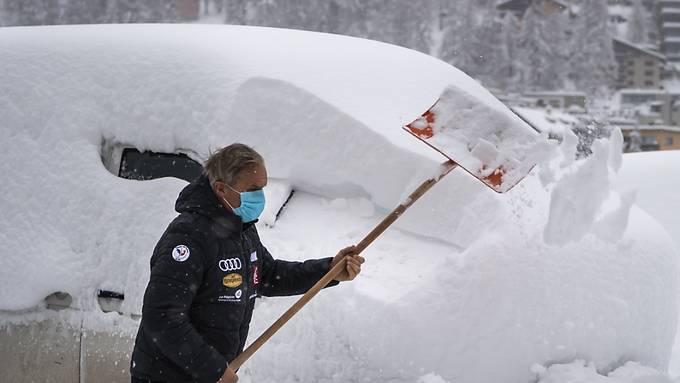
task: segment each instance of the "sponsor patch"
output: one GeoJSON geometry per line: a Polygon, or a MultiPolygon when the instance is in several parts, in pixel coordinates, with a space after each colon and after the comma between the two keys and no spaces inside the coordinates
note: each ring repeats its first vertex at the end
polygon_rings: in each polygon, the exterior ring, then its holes
{"type": "Polygon", "coordinates": [[[255,294],[251,294],[249,298],[250,299],[256,298],[257,296],[256,292],[255,294]]]}
{"type": "Polygon", "coordinates": [[[231,273],[223,277],[223,285],[230,288],[234,288],[239,286],[241,285],[243,281],[243,277],[239,274],[235,273],[231,273]]]}
{"type": "Polygon", "coordinates": [[[242,291],[241,290],[237,290],[234,295],[220,295],[218,298],[218,302],[241,302],[242,291]]]}
{"type": "Polygon", "coordinates": [[[190,250],[187,246],[183,245],[177,245],[172,251],[172,256],[175,260],[179,262],[183,262],[187,260],[189,258],[190,254],[190,250]]]}
{"type": "Polygon", "coordinates": [[[220,260],[218,264],[218,265],[221,270],[225,272],[234,271],[240,270],[242,268],[242,264],[241,259],[237,258],[230,258],[232,259],[220,260]]]}
{"type": "Polygon", "coordinates": [[[253,262],[257,261],[258,257],[257,259],[257,252],[255,251],[251,253],[250,257],[250,261],[253,262]]]}
{"type": "Polygon", "coordinates": [[[253,274],[253,283],[254,285],[258,285],[260,283],[259,270],[258,266],[254,266],[253,269],[252,276],[253,274]]]}

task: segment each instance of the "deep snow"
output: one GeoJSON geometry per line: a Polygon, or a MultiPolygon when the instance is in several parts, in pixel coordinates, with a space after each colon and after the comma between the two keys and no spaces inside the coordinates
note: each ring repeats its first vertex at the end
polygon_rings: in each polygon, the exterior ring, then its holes
{"type": "MultiPolygon", "coordinates": [[[[6,219],[0,222],[0,238],[8,254],[0,259],[0,307],[3,321],[26,321],[44,315],[15,312],[33,307],[52,291],[68,291],[93,320],[83,322],[86,327],[107,326],[112,315],[96,314],[95,291],[102,288],[125,292],[124,313],[139,313],[152,246],[175,214],[171,208],[185,181],[166,179],[139,182],[120,179],[106,171],[99,156],[103,142],[116,142],[154,151],[192,150],[203,157],[213,148],[238,140],[252,145],[265,156],[272,182],[267,198],[280,204],[292,189],[297,191],[275,223],[272,206],[260,225],[261,238],[275,256],[291,260],[332,255],[340,248],[358,241],[444,160],[400,129],[428,108],[447,85],[454,84],[489,106],[511,113],[470,78],[446,64],[414,51],[369,41],[322,34],[249,27],[132,25],[0,29],[0,50],[6,53],[0,63],[0,132],[7,142],[0,156],[0,171],[5,175],[0,201],[6,219]]],[[[617,193],[612,183],[621,164],[620,133],[610,141],[599,141],[589,160],[573,162],[576,140],[541,146],[541,165],[508,194],[497,195],[462,170],[451,173],[407,212],[398,224],[367,249],[365,270],[357,281],[325,291],[266,345],[242,370],[243,378],[260,382],[328,381],[461,382],[536,381],[541,365],[584,359],[602,371],[614,370],[629,360],[664,371],[668,363],[677,319],[677,258],[672,240],[656,220],[633,204],[633,193],[617,193]]],[[[260,300],[251,329],[253,338],[294,301],[290,298],[260,300]]]]}
{"type": "MultiPolygon", "coordinates": [[[[624,155],[622,168],[619,177],[615,179],[615,184],[618,189],[629,192],[634,191],[636,195],[636,204],[658,220],[673,239],[675,243],[676,254],[680,258],[680,204],[680,200],[677,196],[678,185],[680,185],[680,151],[665,151],[661,152],[629,153],[624,155]]],[[[669,368],[671,376],[680,377],[680,330],[676,334],[676,339],[669,368]]]]}

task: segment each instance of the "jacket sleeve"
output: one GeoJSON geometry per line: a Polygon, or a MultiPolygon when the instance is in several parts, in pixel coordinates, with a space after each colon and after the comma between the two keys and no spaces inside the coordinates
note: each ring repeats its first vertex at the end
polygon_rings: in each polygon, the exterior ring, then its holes
{"type": "MultiPolygon", "coordinates": [[[[283,296],[303,294],[307,291],[323,277],[330,269],[332,257],[301,262],[295,262],[279,260],[274,259],[264,246],[261,246],[262,262],[262,281],[260,293],[265,296],[283,296]]],[[[334,280],[324,287],[334,286],[340,283],[334,280]]]]}
{"type": "Polygon", "coordinates": [[[169,234],[162,239],[155,250],[152,262],[150,280],[144,296],[142,315],[142,324],[161,353],[194,379],[199,382],[213,383],[218,381],[226,369],[228,361],[213,347],[205,342],[190,321],[189,311],[199,287],[203,282],[203,276],[206,266],[202,248],[186,235],[178,234],[169,234]],[[189,253],[182,253],[186,248],[189,253]]]}

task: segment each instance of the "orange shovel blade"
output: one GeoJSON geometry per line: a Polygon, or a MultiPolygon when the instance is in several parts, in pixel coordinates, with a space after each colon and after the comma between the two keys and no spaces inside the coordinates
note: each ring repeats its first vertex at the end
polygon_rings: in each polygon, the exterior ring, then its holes
{"type": "Polygon", "coordinates": [[[489,105],[476,99],[456,87],[449,87],[442,94],[436,103],[419,118],[405,126],[405,130],[462,167],[469,173],[497,192],[502,193],[508,191],[524,178],[536,164],[531,154],[540,137],[536,131],[502,105],[489,105]]]}

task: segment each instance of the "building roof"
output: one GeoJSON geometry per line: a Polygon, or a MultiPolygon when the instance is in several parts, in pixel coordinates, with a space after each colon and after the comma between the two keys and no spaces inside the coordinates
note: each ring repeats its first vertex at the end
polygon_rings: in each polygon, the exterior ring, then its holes
{"type": "Polygon", "coordinates": [[[641,45],[633,43],[627,40],[620,38],[615,37],[613,40],[616,43],[623,45],[628,48],[650,56],[652,56],[662,61],[666,61],[666,57],[662,54],[648,49],[641,45]]]}
{"type": "Polygon", "coordinates": [[[643,131],[658,130],[668,132],[680,133],[680,127],[676,126],[660,125],[639,125],[631,126],[628,125],[624,126],[618,126],[621,130],[626,131],[639,130],[643,131]]]}
{"type": "Polygon", "coordinates": [[[524,93],[527,96],[531,96],[533,97],[540,96],[571,97],[586,97],[586,94],[584,92],[576,91],[532,91],[524,93]]]}
{"type": "Polygon", "coordinates": [[[620,90],[621,95],[622,94],[626,94],[647,95],[663,95],[668,94],[668,92],[662,89],[655,89],[643,88],[639,89],[635,88],[626,88],[620,90]]]}
{"type": "Polygon", "coordinates": [[[625,126],[630,126],[637,125],[638,121],[635,119],[628,118],[622,117],[611,117],[607,119],[607,124],[620,127],[625,126]]]}
{"type": "Polygon", "coordinates": [[[550,110],[542,108],[522,107],[511,107],[511,110],[535,129],[541,132],[554,133],[552,134],[560,135],[564,133],[565,129],[570,129],[578,124],[578,118],[562,112],[558,110],[550,110]]]}

